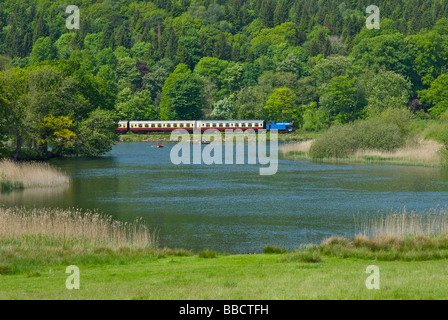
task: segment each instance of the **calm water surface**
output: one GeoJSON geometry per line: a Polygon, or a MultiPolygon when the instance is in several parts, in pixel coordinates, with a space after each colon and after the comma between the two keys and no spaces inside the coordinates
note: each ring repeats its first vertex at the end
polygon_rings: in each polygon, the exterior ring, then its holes
{"type": "Polygon", "coordinates": [[[32,190],[0,196],[0,202],[9,205],[25,205],[29,207],[76,207],[86,209],[96,209],[123,221],[131,221],[141,216],[148,225],[159,229],[161,246],[179,247],[197,250],[208,248],[221,252],[236,253],[261,252],[265,245],[271,244],[293,249],[304,243],[316,243],[329,236],[336,235],[353,235],[355,231],[355,216],[375,215],[379,210],[389,211],[404,208],[422,210],[448,205],[448,170],[440,168],[389,166],[323,164],[298,161],[280,160],[277,174],[270,176],[259,176],[260,165],[173,165],[170,160],[171,143],[160,150],[150,143],[122,143],[116,145],[108,155],[100,159],[57,160],[52,163],[62,168],[72,176],[72,184],[69,188],[46,190],[32,190]]]}

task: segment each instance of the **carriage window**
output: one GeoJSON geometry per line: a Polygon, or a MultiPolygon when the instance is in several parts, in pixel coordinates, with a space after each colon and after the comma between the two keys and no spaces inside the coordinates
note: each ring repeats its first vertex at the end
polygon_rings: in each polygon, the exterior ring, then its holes
{"type": "Polygon", "coordinates": [[[155,126],[155,124],[151,124],[151,127],[154,128],[155,126]]]}
{"type": "Polygon", "coordinates": [[[173,127],[177,128],[177,124],[173,124],[173,127]]]}
{"type": "Polygon", "coordinates": [[[247,126],[249,127],[252,127],[252,124],[250,123],[249,122],[247,126]]]}
{"type": "Polygon", "coordinates": [[[214,124],[213,122],[212,127],[216,127],[217,126],[215,122],[214,124]]]}
{"type": "Polygon", "coordinates": [[[142,124],[139,124],[139,128],[142,128],[142,124]]]}
{"type": "Polygon", "coordinates": [[[180,124],[179,127],[182,128],[185,126],[182,124],[180,124]]]}
{"type": "Polygon", "coordinates": [[[230,127],[230,123],[226,123],[226,127],[230,127]]]}
{"type": "Polygon", "coordinates": [[[223,123],[219,123],[219,127],[223,127],[225,125],[223,123]]]}
{"type": "Polygon", "coordinates": [[[145,124],[145,127],[148,128],[150,126],[147,124],[145,124]]]}
{"type": "Polygon", "coordinates": [[[163,126],[160,124],[158,124],[159,129],[161,127],[163,126]]]}
{"type": "Polygon", "coordinates": [[[245,127],[246,126],[243,122],[241,125],[241,127],[245,127]]]}

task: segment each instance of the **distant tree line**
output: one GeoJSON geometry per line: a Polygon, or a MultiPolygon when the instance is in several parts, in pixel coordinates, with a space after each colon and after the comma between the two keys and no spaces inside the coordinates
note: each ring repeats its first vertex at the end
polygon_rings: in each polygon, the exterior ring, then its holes
{"type": "Polygon", "coordinates": [[[407,108],[420,118],[440,118],[448,108],[448,2],[441,0],[379,0],[375,3],[381,10],[381,26],[379,30],[367,30],[365,9],[371,4],[369,0],[163,0],[143,1],[121,0],[89,1],[74,0],[71,4],[80,7],[81,21],[79,30],[68,30],[65,23],[68,15],[65,11],[67,4],[61,0],[3,0],[0,6],[0,143],[10,146],[10,156],[50,157],[71,154],[99,155],[110,149],[114,123],[120,120],[235,119],[293,120],[297,128],[310,131],[326,129],[333,125],[376,117],[389,108],[407,108]]]}

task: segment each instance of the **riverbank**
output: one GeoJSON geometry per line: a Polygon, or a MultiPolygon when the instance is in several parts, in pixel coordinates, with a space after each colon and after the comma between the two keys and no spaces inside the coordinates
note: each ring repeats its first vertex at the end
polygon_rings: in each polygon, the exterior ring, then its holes
{"type": "Polygon", "coordinates": [[[359,150],[346,157],[336,158],[337,157],[329,158],[315,159],[310,156],[309,152],[314,140],[307,140],[283,145],[279,147],[279,151],[286,158],[284,159],[306,161],[317,161],[327,163],[349,163],[372,164],[392,165],[415,166],[436,167],[445,166],[446,164],[441,152],[442,148],[441,144],[432,140],[422,140],[410,142],[406,145],[393,151],[363,150],[359,150]]]}
{"type": "MultiPolygon", "coordinates": [[[[171,133],[160,133],[140,134],[128,133],[120,136],[120,141],[123,142],[170,142],[171,133]]],[[[278,134],[278,141],[287,142],[299,142],[317,138],[321,133],[294,132],[295,133],[278,134]]],[[[210,135],[203,134],[202,137],[203,139],[210,140],[210,135]]],[[[268,131],[266,134],[266,140],[270,142],[270,135],[268,131]]],[[[189,134],[192,141],[193,139],[193,134],[189,134]]],[[[222,137],[225,138],[225,133],[222,133],[222,137]]]]}
{"type": "Polygon", "coordinates": [[[424,216],[404,210],[385,217],[379,216],[360,225],[365,231],[375,232],[376,237],[358,236],[352,239],[339,237],[332,237],[317,245],[304,245],[290,252],[275,246],[265,246],[264,253],[229,255],[208,250],[196,253],[188,250],[161,248],[156,245],[153,237],[141,236],[147,234],[147,229],[139,229],[138,223],[131,226],[90,214],[81,214],[77,212],[49,211],[44,219],[40,211],[30,220],[22,209],[2,209],[2,216],[29,222],[15,225],[2,223],[5,228],[0,229],[0,299],[162,299],[166,300],[213,299],[267,299],[447,299],[446,264],[448,257],[448,217],[445,209],[436,210],[424,216]],[[80,290],[70,290],[66,288],[67,273],[66,268],[74,265],[80,269],[80,290]],[[380,290],[369,290],[365,285],[368,275],[367,268],[372,265],[377,266],[380,273],[380,290]],[[62,226],[64,221],[73,223],[66,228],[55,228],[54,236],[49,228],[44,228],[42,233],[28,226],[62,226]],[[98,227],[109,231],[115,226],[115,232],[98,232],[98,227]],[[59,234],[57,230],[72,230],[72,233],[59,234]],[[107,239],[122,239],[119,243],[107,239]]]}

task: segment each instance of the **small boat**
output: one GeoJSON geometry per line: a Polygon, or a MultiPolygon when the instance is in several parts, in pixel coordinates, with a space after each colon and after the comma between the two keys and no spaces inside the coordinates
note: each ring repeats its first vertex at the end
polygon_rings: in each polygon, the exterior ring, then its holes
{"type": "Polygon", "coordinates": [[[165,147],[161,144],[158,144],[157,147],[158,148],[162,148],[165,147]]]}

